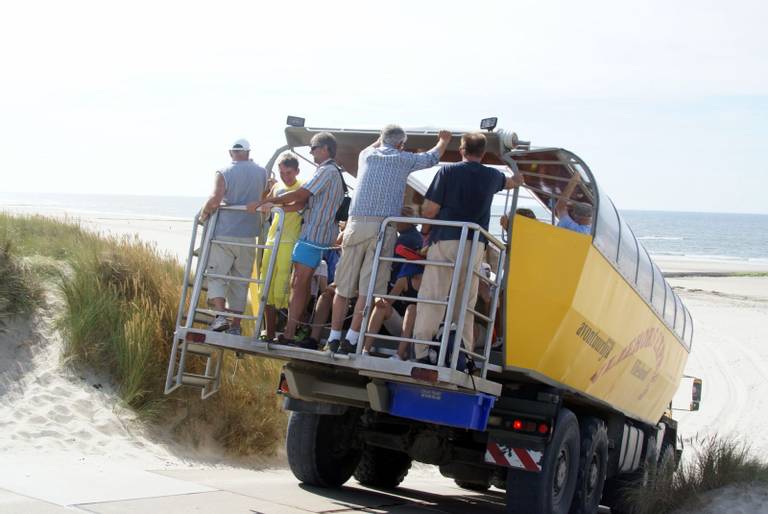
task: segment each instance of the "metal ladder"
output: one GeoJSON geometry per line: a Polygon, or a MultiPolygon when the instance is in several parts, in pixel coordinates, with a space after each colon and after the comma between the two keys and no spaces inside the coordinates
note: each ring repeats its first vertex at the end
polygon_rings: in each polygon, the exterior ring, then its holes
{"type": "MultiPolygon", "coordinates": [[[[500,290],[505,274],[504,266],[506,253],[506,245],[475,223],[446,221],[423,218],[389,217],[382,222],[377,241],[359,339],[364,342],[366,337],[395,342],[405,341],[439,348],[436,368],[442,367],[449,350],[450,332],[455,331],[456,341],[460,340],[468,311],[487,324],[482,354],[471,351],[462,344],[454,344],[448,367],[456,371],[461,353],[479,363],[480,375],[485,380],[488,370],[501,371],[500,367],[491,365],[489,361],[495,320],[500,290]],[[468,264],[462,266],[467,245],[460,245],[457,253],[456,262],[445,261],[413,260],[381,255],[386,228],[389,224],[398,223],[423,224],[461,228],[460,241],[470,241],[468,264]],[[446,307],[442,332],[439,342],[428,340],[390,336],[368,332],[368,323],[372,310],[374,296],[394,301],[399,300],[414,303],[434,304],[446,307]],[[450,291],[446,300],[436,300],[395,296],[384,294],[373,294],[380,262],[414,263],[429,266],[439,266],[453,268],[450,291]],[[481,251],[479,238],[481,234],[486,238],[488,244],[495,246],[499,252],[495,280],[491,280],[474,269],[469,269],[478,251],[481,251]],[[477,312],[474,306],[467,306],[470,292],[471,273],[490,285],[491,299],[488,315],[477,312]],[[457,298],[460,273],[466,273],[465,286],[462,291],[461,298],[457,298]],[[458,319],[453,320],[453,310],[458,300],[460,307],[458,319]],[[466,239],[471,230],[471,239],[466,239]]],[[[363,344],[357,344],[357,354],[361,353],[363,344]]]]}
{"type": "MultiPolygon", "coordinates": [[[[224,353],[224,349],[208,344],[229,340],[252,341],[250,337],[198,329],[193,333],[186,332],[196,323],[206,325],[217,315],[254,321],[254,338],[258,338],[261,331],[267,299],[283,230],[284,211],[274,206],[271,211],[279,220],[273,244],[240,243],[214,239],[213,235],[221,211],[233,211],[246,212],[243,206],[222,206],[204,222],[195,216],[185,269],[173,340],[170,354],[164,394],[169,394],[184,385],[200,389],[203,400],[219,391],[224,353]],[[219,311],[199,306],[201,294],[205,287],[204,283],[207,278],[216,278],[262,285],[255,316],[219,311]],[[219,275],[208,272],[207,268],[211,245],[233,246],[253,248],[258,262],[259,250],[272,250],[265,279],[236,277],[228,275],[219,275]],[[189,355],[205,358],[205,370],[203,374],[189,372],[187,368],[189,355]],[[201,246],[195,250],[199,228],[202,224],[201,246]],[[196,258],[195,273],[192,281],[193,262],[196,258]],[[189,297],[189,305],[185,313],[185,305],[189,297]]],[[[261,214],[256,212],[254,222],[261,223],[261,214]]]]}

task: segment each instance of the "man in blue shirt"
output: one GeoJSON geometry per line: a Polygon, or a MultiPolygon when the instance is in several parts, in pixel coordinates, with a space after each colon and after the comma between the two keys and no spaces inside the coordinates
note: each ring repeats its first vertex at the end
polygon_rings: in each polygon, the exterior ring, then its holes
{"type": "MultiPolygon", "coordinates": [[[[464,161],[443,166],[435,176],[425,196],[422,212],[424,217],[448,221],[457,221],[475,223],[488,230],[491,206],[495,192],[519,186],[523,179],[519,174],[509,177],[497,169],[481,164],[485,152],[486,138],[482,133],[467,133],[462,136],[460,152],[464,161]]],[[[468,265],[471,231],[466,241],[460,241],[461,228],[432,226],[430,233],[430,245],[427,255],[427,261],[456,262],[460,244],[465,248],[452,320],[459,319],[461,300],[466,283],[470,289],[468,305],[474,307],[477,298],[479,279],[473,271],[478,271],[485,252],[484,244],[477,251],[473,262],[468,265]]],[[[449,295],[454,267],[426,265],[418,297],[422,299],[445,301],[449,295]]],[[[431,341],[445,315],[445,307],[433,304],[418,303],[413,338],[431,341]]],[[[474,348],[473,333],[474,315],[467,311],[462,334],[464,345],[471,352],[474,348]]],[[[427,357],[429,346],[417,344],[415,350],[417,361],[427,357]]],[[[485,244],[486,240],[481,234],[480,242],[485,244]]]]}
{"type": "Polygon", "coordinates": [[[557,226],[580,233],[587,234],[591,234],[592,214],[592,209],[591,205],[581,202],[571,202],[569,210],[569,200],[581,180],[580,174],[577,172],[571,178],[562,193],[555,206],[555,212],[559,219],[557,226]]]}
{"type": "MultiPolygon", "coordinates": [[[[231,276],[239,278],[250,278],[255,254],[255,247],[246,245],[254,245],[261,228],[261,217],[244,212],[222,211],[218,217],[213,235],[216,242],[211,245],[207,266],[207,272],[219,276],[231,276]]],[[[233,144],[229,152],[233,163],[227,168],[217,172],[214,191],[203,208],[202,216],[206,217],[215,211],[223,203],[229,206],[247,204],[261,199],[264,193],[267,181],[267,171],[249,158],[250,146],[247,140],[241,139],[233,144]]],[[[237,314],[243,314],[246,303],[248,283],[244,281],[231,280],[211,276],[207,281],[209,302],[213,305],[214,310],[224,313],[226,306],[228,311],[237,314]]],[[[240,318],[234,316],[231,324],[224,315],[217,315],[209,327],[215,331],[227,331],[240,336],[240,318]]]]}
{"type": "MultiPolygon", "coordinates": [[[[350,206],[349,219],[343,233],[342,250],[336,273],[336,293],[333,306],[332,326],[327,349],[332,352],[354,353],[362,322],[362,312],[365,305],[372,269],[372,263],[381,222],[387,217],[400,215],[408,176],[412,172],[434,166],[438,163],[452,137],[450,131],[440,130],[436,145],[427,152],[414,153],[403,150],[407,137],[405,131],[397,125],[388,125],[381,131],[381,135],[373,144],[361,151],[358,162],[357,186],[350,206]],[[349,300],[356,295],[357,299],[350,328],[342,341],[341,334],[349,300]]],[[[389,280],[389,263],[381,262],[378,271],[373,293],[384,294],[389,280]]],[[[393,255],[396,238],[395,227],[389,226],[386,231],[382,247],[382,255],[393,255]]]]}

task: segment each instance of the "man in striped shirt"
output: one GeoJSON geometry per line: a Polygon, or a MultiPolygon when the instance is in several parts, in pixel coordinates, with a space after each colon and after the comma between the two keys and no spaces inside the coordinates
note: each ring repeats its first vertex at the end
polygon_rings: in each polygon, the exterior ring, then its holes
{"type": "MultiPolygon", "coordinates": [[[[281,205],[306,202],[307,207],[304,212],[304,222],[299,239],[294,247],[292,255],[293,269],[289,307],[289,317],[284,334],[278,339],[281,344],[295,344],[294,338],[297,324],[306,308],[312,276],[321,259],[323,250],[332,246],[339,231],[334,218],[344,196],[341,172],[334,160],[336,153],[337,143],[333,134],[322,132],[315,135],[310,142],[310,151],[318,167],[313,177],[298,189],[279,196],[269,197],[261,201],[248,204],[247,209],[253,213],[266,204],[281,205]]],[[[317,349],[314,344],[310,349],[317,349]]]]}

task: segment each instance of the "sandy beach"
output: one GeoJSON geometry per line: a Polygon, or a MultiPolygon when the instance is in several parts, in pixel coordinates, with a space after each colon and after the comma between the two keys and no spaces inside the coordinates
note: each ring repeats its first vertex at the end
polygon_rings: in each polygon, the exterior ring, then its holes
{"type": "MultiPolygon", "coordinates": [[[[191,495],[214,495],[231,490],[232,484],[261,482],[265,477],[224,462],[188,454],[145,433],[128,412],[120,408],[104,377],[79,375],[68,370],[61,361],[61,339],[50,319],[40,318],[34,327],[10,327],[0,347],[0,429],[0,512],[62,512],[78,506],[93,512],[153,512],[163,504],[129,505],[129,500],[152,498],[187,498],[191,495]],[[218,483],[212,476],[227,476],[218,483]]],[[[768,373],[768,276],[721,276],[731,273],[767,273],[768,266],[738,261],[690,261],[665,258],[658,262],[691,311],[695,324],[693,349],[685,372],[703,379],[703,399],[699,412],[675,411],[688,452],[695,437],[717,434],[734,437],[750,445],[756,457],[768,458],[768,373]]],[[[188,248],[191,221],[54,212],[39,212],[54,217],[76,219],[85,227],[104,234],[136,236],[183,261],[188,248]]],[[[422,467],[405,483],[420,488],[424,480],[433,480],[449,494],[465,494],[428,467],[422,467]]],[[[297,511],[282,504],[280,508],[265,508],[262,512],[319,512],[312,505],[297,511]]],[[[237,502],[238,507],[217,512],[248,512],[237,502]]],[[[247,498],[254,499],[253,494],[240,492],[247,498]]],[[[291,484],[289,473],[283,478],[291,484]]],[[[743,512],[768,512],[752,509],[743,512]]]]}

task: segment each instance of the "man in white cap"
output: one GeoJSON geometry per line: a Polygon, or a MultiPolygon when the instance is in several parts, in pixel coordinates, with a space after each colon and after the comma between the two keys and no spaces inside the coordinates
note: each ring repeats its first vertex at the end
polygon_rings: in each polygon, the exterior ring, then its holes
{"type": "MultiPolygon", "coordinates": [[[[214,275],[224,275],[250,279],[256,248],[240,245],[245,244],[253,245],[261,230],[261,215],[244,212],[236,212],[223,210],[219,215],[212,237],[218,242],[211,245],[207,266],[207,273],[214,275]]],[[[203,208],[203,217],[209,216],[223,203],[229,206],[244,205],[262,199],[268,179],[266,170],[252,161],[249,156],[250,146],[248,140],[240,139],[233,143],[229,151],[233,163],[224,170],[217,171],[214,190],[203,208]]],[[[208,300],[216,311],[243,314],[246,305],[248,282],[214,277],[208,277],[208,300]]],[[[240,318],[234,316],[231,323],[225,315],[217,315],[209,327],[215,331],[225,331],[240,336],[240,318]]]]}

